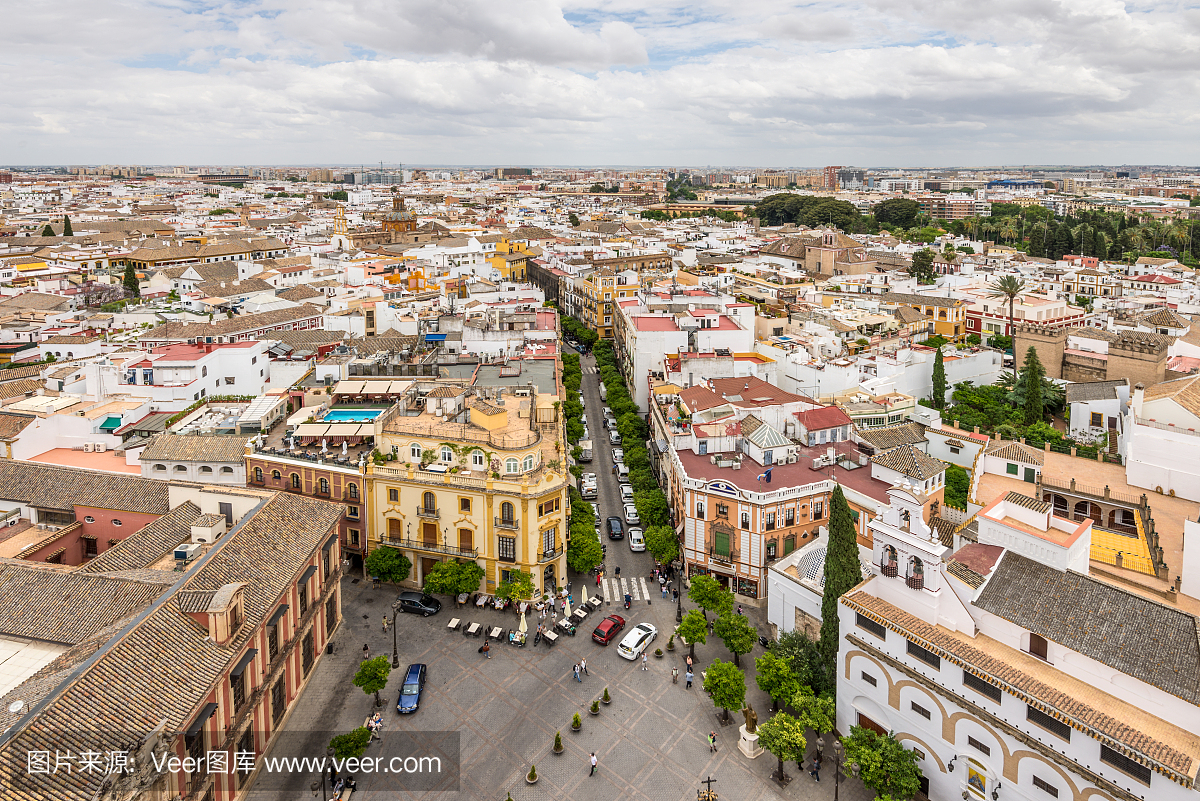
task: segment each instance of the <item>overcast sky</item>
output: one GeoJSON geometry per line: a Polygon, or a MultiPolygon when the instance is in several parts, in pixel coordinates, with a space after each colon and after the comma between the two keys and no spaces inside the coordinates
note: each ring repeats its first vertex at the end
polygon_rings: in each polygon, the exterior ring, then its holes
{"type": "Polygon", "coordinates": [[[299,163],[730,165],[785,166],[983,165],[1009,163],[1200,163],[1200,12],[1195,2],[1091,0],[853,0],[798,4],[764,0],[172,0],[19,2],[3,2],[6,31],[0,99],[0,163],[282,164],[299,163]]]}

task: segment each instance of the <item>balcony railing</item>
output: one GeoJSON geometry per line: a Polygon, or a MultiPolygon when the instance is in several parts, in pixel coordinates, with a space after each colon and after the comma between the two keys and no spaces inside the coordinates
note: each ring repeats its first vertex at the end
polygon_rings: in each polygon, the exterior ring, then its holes
{"type": "Polygon", "coordinates": [[[714,548],[709,547],[708,552],[709,560],[718,563],[729,564],[737,560],[738,556],[737,552],[732,550],[727,553],[720,553],[714,548]]]}
{"type": "Polygon", "coordinates": [[[886,577],[893,578],[898,576],[898,566],[896,562],[881,562],[880,564],[881,574],[886,577]]]}
{"type": "Polygon", "coordinates": [[[437,519],[440,516],[439,509],[435,508],[426,507],[422,505],[418,505],[417,510],[417,515],[420,517],[437,519]]]}
{"type": "Polygon", "coordinates": [[[543,550],[539,556],[538,563],[542,563],[554,560],[563,553],[563,549],[561,545],[553,550],[543,550]]]}
{"type": "Polygon", "coordinates": [[[923,589],[924,583],[924,578],[923,574],[914,574],[906,577],[906,583],[909,588],[919,590],[923,589]]]}
{"type": "Polygon", "coordinates": [[[438,553],[470,558],[478,558],[478,548],[463,548],[453,545],[406,538],[394,538],[383,534],[382,541],[391,547],[438,553]]]}
{"type": "Polygon", "coordinates": [[[519,520],[514,518],[512,519],[500,517],[494,517],[494,526],[500,528],[514,529],[515,530],[520,528],[519,520]]]}

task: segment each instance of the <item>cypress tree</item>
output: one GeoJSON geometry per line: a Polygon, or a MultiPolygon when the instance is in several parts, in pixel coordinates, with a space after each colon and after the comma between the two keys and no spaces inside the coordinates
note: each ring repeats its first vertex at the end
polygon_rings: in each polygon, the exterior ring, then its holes
{"type": "Polygon", "coordinates": [[[1043,421],[1043,408],[1042,385],[1045,373],[1035,348],[1031,345],[1027,351],[1022,371],[1021,380],[1024,386],[1023,396],[1024,419],[1026,426],[1043,421]]]}
{"type": "Polygon", "coordinates": [[[70,220],[68,216],[64,216],[64,221],[63,236],[73,236],[73,232],[70,220]]]}
{"type": "Polygon", "coordinates": [[[1029,247],[1027,252],[1030,257],[1041,258],[1045,258],[1046,254],[1045,240],[1046,234],[1046,230],[1045,226],[1038,226],[1031,234],[1029,247]]]}
{"type": "Polygon", "coordinates": [[[46,237],[52,237],[56,235],[51,225],[47,223],[41,232],[41,236],[46,237]]]}
{"type": "Polygon", "coordinates": [[[1074,241],[1068,226],[1064,224],[1057,228],[1054,243],[1054,258],[1060,259],[1065,255],[1072,253],[1074,249],[1074,241]]]}
{"type": "Polygon", "coordinates": [[[131,263],[126,266],[123,277],[123,287],[130,296],[135,297],[140,297],[140,285],[133,265],[131,263]]]}
{"type": "Polygon", "coordinates": [[[932,377],[933,389],[933,403],[935,407],[940,410],[944,408],[947,388],[947,384],[944,366],[944,359],[942,350],[939,348],[936,353],[935,358],[932,377]]]}
{"type": "Polygon", "coordinates": [[[830,523],[824,570],[824,591],[822,605],[822,624],[818,646],[826,676],[831,678],[836,677],[837,656],[840,639],[840,629],[838,615],[838,599],[863,580],[859,558],[856,533],[851,511],[840,486],[836,485],[830,497],[830,523]]]}

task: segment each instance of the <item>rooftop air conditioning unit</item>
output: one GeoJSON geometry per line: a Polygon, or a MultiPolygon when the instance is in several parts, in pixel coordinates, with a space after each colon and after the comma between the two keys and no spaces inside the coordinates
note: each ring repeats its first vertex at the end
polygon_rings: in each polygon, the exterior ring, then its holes
{"type": "Polygon", "coordinates": [[[174,558],[178,561],[189,561],[197,556],[202,546],[202,543],[193,543],[189,542],[178,545],[174,551],[174,558]]]}
{"type": "Polygon", "coordinates": [[[95,452],[99,453],[103,453],[107,451],[107,444],[104,442],[96,442],[95,445],[95,452]]]}
{"type": "Polygon", "coordinates": [[[95,448],[94,443],[88,442],[84,444],[84,451],[89,453],[94,452],[95,448]]]}
{"type": "Polygon", "coordinates": [[[798,457],[794,452],[788,455],[787,463],[792,464],[797,463],[798,457]]]}

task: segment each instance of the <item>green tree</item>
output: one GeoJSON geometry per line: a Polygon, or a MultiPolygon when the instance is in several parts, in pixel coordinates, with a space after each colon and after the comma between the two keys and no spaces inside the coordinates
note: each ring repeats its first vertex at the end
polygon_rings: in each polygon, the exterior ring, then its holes
{"type": "Polygon", "coordinates": [[[829,534],[825,559],[822,610],[822,624],[819,643],[824,672],[828,676],[835,676],[840,630],[838,612],[839,598],[848,591],[862,581],[862,576],[855,529],[851,511],[840,485],[836,485],[830,497],[830,513],[829,534]]]}
{"type": "Polygon", "coordinates": [[[567,548],[567,558],[568,566],[577,573],[586,573],[603,561],[603,551],[593,527],[589,525],[585,534],[581,535],[572,525],[572,538],[567,548]]]}
{"type": "Polygon", "coordinates": [[[1075,243],[1069,227],[1065,224],[1058,227],[1055,236],[1053,251],[1051,253],[1052,258],[1060,259],[1065,255],[1074,253],[1075,243]]]}
{"type": "Polygon", "coordinates": [[[663,492],[656,488],[650,491],[634,492],[634,503],[638,511],[638,515],[643,525],[657,527],[668,525],[669,519],[669,505],[663,492]]]}
{"type": "Polygon", "coordinates": [[[812,729],[819,735],[834,731],[836,724],[836,706],[834,698],[830,695],[816,695],[810,687],[801,687],[791,700],[791,705],[796,711],[797,717],[802,724],[812,729]]]}
{"type": "Polygon", "coordinates": [[[940,410],[945,407],[945,400],[947,389],[948,389],[944,364],[944,358],[942,350],[938,349],[935,354],[935,358],[932,377],[933,389],[932,401],[935,408],[940,410]]]}
{"type": "Polygon", "coordinates": [[[73,236],[73,231],[71,223],[69,216],[64,216],[63,231],[63,236],[73,236]]]}
{"type": "Polygon", "coordinates": [[[944,502],[948,505],[964,511],[967,509],[967,501],[970,489],[970,477],[966,470],[960,466],[951,464],[947,466],[945,473],[945,481],[944,502]]]}
{"type": "MultiPolygon", "coordinates": [[[[712,612],[718,615],[731,611],[733,602],[732,593],[722,587],[717,580],[707,575],[693,577],[688,593],[688,598],[707,612],[712,612]]],[[[707,616],[703,615],[706,622],[707,616]]]]}
{"type": "Polygon", "coordinates": [[[875,220],[880,224],[887,224],[906,229],[913,227],[916,218],[920,211],[920,207],[916,200],[901,198],[893,198],[882,202],[873,207],[873,213],[875,220]]]}
{"type": "Polygon", "coordinates": [[[654,556],[655,560],[663,564],[670,563],[678,557],[678,537],[668,524],[645,528],[645,537],[647,550],[654,556]]]}
{"type": "Polygon", "coordinates": [[[1045,372],[1035,348],[1031,345],[1027,352],[1019,381],[1021,401],[1026,426],[1043,420],[1044,413],[1043,402],[1043,383],[1045,372]]]}
{"type": "Polygon", "coordinates": [[[921,771],[917,764],[918,758],[914,752],[903,747],[892,734],[881,735],[860,726],[854,726],[847,737],[842,740],[845,750],[845,763],[850,764],[857,763],[860,767],[860,777],[864,785],[873,790],[880,796],[886,795],[898,799],[911,799],[920,788],[921,771]]]}
{"type": "Polygon", "coordinates": [[[386,688],[388,678],[391,668],[389,660],[386,656],[379,656],[362,662],[352,682],[356,686],[361,688],[364,693],[369,695],[373,694],[375,698],[375,707],[383,705],[379,692],[386,688]]]}
{"type": "Polygon", "coordinates": [[[755,660],[755,680],[758,688],[772,698],[774,711],[778,710],[780,702],[794,697],[800,690],[801,684],[788,659],[778,654],[776,647],[766,651],[755,660]]]}
{"type": "Polygon", "coordinates": [[[134,264],[128,263],[125,269],[122,282],[125,290],[128,295],[134,297],[140,297],[140,283],[133,265],[134,264]]]}
{"type": "Polygon", "coordinates": [[[741,709],[745,699],[746,687],[744,674],[732,663],[716,659],[705,672],[703,686],[704,690],[711,694],[715,706],[723,710],[723,720],[729,720],[729,709],[741,709]]]}
{"type": "Polygon", "coordinates": [[[919,284],[928,284],[936,282],[936,274],[933,265],[936,254],[929,248],[923,248],[912,255],[912,263],[908,270],[909,275],[915,278],[919,284]]]}
{"type": "Polygon", "coordinates": [[[823,672],[823,664],[817,641],[811,639],[802,629],[779,634],[778,641],[771,646],[771,651],[781,658],[788,662],[800,686],[810,686],[819,692],[835,688],[826,678],[823,672]]]}
{"type": "Polygon", "coordinates": [[[527,600],[532,598],[534,591],[533,579],[531,573],[516,569],[508,570],[508,578],[497,584],[495,593],[497,597],[512,601],[521,600],[527,600]]]}
{"type": "Polygon", "coordinates": [[[804,724],[784,712],[778,712],[768,720],[759,725],[757,729],[759,745],[778,758],[777,779],[782,782],[788,781],[784,766],[785,762],[792,761],[799,763],[803,759],[807,745],[804,724]]]}
{"type": "Polygon", "coordinates": [[[409,575],[413,564],[400,550],[384,546],[378,547],[370,553],[365,561],[365,567],[370,575],[388,583],[402,583],[409,575]]]}
{"type": "Polygon", "coordinates": [[[989,284],[989,298],[1003,299],[1008,303],[1009,315],[1009,335],[1015,335],[1014,312],[1015,300],[1025,291],[1026,287],[1024,279],[1014,275],[1006,275],[989,284]]]}
{"type": "Polygon", "coordinates": [[[691,658],[695,659],[695,643],[706,644],[707,622],[702,612],[693,608],[685,614],[682,621],[677,627],[676,632],[688,645],[691,658]]]}
{"type": "Polygon", "coordinates": [[[725,646],[734,655],[734,665],[740,668],[740,656],[750,652],[757,640],[758,634],[757,629],[751,625],[744,615],[726,612],[717,618],[714,624],[714,634],[721,639],[725,646]]]}
{"type": "Polygon", "coordinates": [[[574,227],[578,227],[580,224],[580,220],[578,216],[572,212],[568,217],[569,224],[574,227]]]}
{"type": "Polygon", "coordinates": [[[56,236],[56,235],[51,225],[48,222],[44,227],[41,233],[41,236],[46,237],[52,237],[56,236]]]}
{"type": "Polygon", "coordinates": [[[1045,224],[1037,224],[1031,232],[1027,253],[1030,257],[1041,258],[1046,258],[1046,228],[1045,224]]]}
{"type": "Polygon", "coordinates": [[[335,736],[329,741],[329,748],[333,750],[334,757],[339,760],[354,759],[360,758],[365,752],[371,741],[371,732],[365,727],[359,727],[348,733],[335,736]]]}
{"type": "Polygon", "coordinates": [[[470,561],[447,560],[439,562],[425,575],[424,588],[426,593],[449,595],[455,596],[462,593],[476,592],[486,572],[476,562],[470,561]]]}

